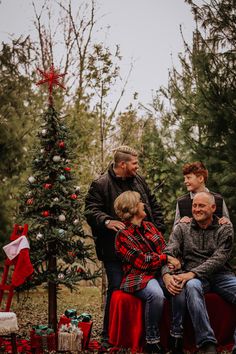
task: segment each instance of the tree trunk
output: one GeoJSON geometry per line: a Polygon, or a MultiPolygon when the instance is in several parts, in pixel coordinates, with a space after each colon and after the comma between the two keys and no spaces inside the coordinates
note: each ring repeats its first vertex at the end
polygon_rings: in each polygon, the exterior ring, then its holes
{"type": "MultiPolygon", "coordinates": [[[[48,281],[48,324],[56,333],[57,327],[57,286],[54,282],[48,281]]],[[[57,266],[57,261],[55,256],[50,252],[50,256],[48,266],[49,273],[56,274],[57,266]]],[[[55,246],[51,244],[49,246],[53,252],[54,247],[55,246]]]]}

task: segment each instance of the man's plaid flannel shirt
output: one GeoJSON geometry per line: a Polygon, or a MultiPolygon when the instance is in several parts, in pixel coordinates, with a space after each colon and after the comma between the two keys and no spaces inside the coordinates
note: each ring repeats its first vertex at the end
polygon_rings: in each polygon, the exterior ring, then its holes
{"type": "Polygon", "coordinates": [[[162,235],[151,222],[147,222],[143,221],[140,227],[129,222],[126,222],[126,228],[117,233],[115,245],[118,256],[122,259],[124,275],[121,285],[121,289],[129,293],[145,288],[149,280],[158,276],[160,276],[160,268],[167,263],[167,255],[161,253],[165,247],[165,242],[162,235]]]}

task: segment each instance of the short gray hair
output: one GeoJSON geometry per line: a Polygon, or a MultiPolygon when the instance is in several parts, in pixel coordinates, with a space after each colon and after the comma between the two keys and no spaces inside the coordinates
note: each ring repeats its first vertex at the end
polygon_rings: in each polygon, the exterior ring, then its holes
{"type": "Polygon", "coordinates": [[[209,203],[214,204],[216,204],[214,195],[212,193],[203,191],[204,192],[200,192],[196,193],[194,197],[198,195],[202,195],[200,194],[207,196],[207,197],[209,201],[209,203]]]}

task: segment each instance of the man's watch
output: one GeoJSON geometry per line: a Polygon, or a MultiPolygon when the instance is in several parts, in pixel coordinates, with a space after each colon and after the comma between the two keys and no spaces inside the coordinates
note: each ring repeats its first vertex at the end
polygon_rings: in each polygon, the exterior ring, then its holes
{"type": "Polygon", "coordinates": [[[105,226],[108,226],[111,220],[110,219],[106,219],[108,220],[105,220],[105,226]]]}

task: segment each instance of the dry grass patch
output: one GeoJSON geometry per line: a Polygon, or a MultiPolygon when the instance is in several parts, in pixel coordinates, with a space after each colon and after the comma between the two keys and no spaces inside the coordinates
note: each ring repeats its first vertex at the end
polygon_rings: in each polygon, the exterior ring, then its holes
{"type": "MultiPolygon", "coordinates": [[[[66,309],[76,309],[78,315],[84,312],[91,314],[93,322],[92,337],[94,339],[99,339],[100,333],[101,333],[103,313],[101,309],[101,301],[100,288],[93,286],[83,286],[72,292],[68,289],[61,286],[58,295],[58,321],[60,316],[60,315],[64,313],[66,309]]],[[[18,319],[20,329],[19,334],[24,338],[28,338],[33,325],[43,324],[47,324],[48,320],[48,309],[47,290],[43,287],[36,288],[37,289],[22,293],[14,298],[11,309],[16,312],[18,319]]]]}

